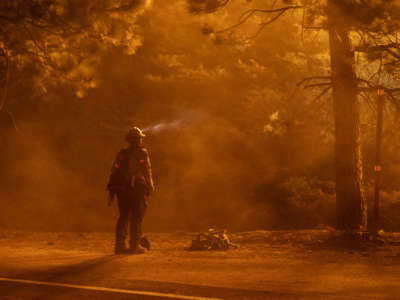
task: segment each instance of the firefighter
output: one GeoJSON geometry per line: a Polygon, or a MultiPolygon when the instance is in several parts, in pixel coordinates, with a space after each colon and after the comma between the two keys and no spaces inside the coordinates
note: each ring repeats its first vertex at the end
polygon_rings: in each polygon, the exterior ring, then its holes
{"type": "Polygon", "coordinates": [[[129,253],[134,254],[140,254],[145,252],[144,245],[149,251],[149,245],[148,240],[142,237],[142,223],[147,207],[147,202],[146,198],[154,191],[154,185],[152,177],[151,165],[148,151],[142,145],[145,134],[137,127],[133,127],[128,132],[125,138],[129,145],[118,153],[111,169],[111,173],[109,182],[107,186],[110,194],[110,203],[116,195],[118,200],[119,216],[116,227],[115,248],[115,254],[129,253]],[[129,248],[126,248],[125,240],[126,240],[128,225],[130,230],[129,248]]]}

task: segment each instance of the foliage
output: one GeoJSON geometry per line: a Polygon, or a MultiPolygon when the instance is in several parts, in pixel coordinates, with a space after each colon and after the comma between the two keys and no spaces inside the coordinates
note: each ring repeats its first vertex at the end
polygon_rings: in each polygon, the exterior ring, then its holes
{"type": "MultiPolygon", "coordinates": [[[[330,59],[335,67],[323,74],[317,74],[313,77],[306,78],[297,84],[307,88],[321,88],[322,92],[315,99],[321,98],[332,88],[336,90],[334,102],[339,106],[337,97],[345,97],[345,93],[339,92],[339,85],[345,86],[344,82],[351,86],[356,93],[359,88],[361,97],[371,100],[371,92],[375,94],[378,87],[383,88],[391,101],[399,108],[399,102],[396,98],[400,84],[396,79],[400,58],[400,44],[398,43],[400,7],[396,1],[355,1],[320,1],[306,0],[304,1],[271,1],[269,5],[264,2],[253,1],[239,16],[236,22],[217,30],[208,25],[202,31],[211,36],[218,43],[234,40],[238,43],[249,45],[256,38],[271,24],[287,12],[301,9],[303,15],[302,26],[302,35],[306,29],[329,30],[330,37],[351,34],[350,43],[354,45],[357,56],[357,80],[351,80],[354,76],[353,65],[346,65],[353,62],[353,52],[346,49],[341,52],[339,46],[331,44],[331,51],[337,56],[330,59]],[[257,28],[254,34],[244,34],[239,31],[249,25],[257,28]],[[340,77],[341,82],[338,81],[338,74],[331,74],[342,68],[345,72],[340,77]],[[365,64],[366,68],[362,68],[360,62],[365,64]],[[254,20],[258,21],[258,24],[254,24],[254,20]]],[[[348,203],[348,201],[343,202],[345,192],[353,198],[356,194],[361,195],[360,189],[351,191],[346,186],[338,186],[338,191],[345,191],[342,194],[338,193],[338,202],[348,203]]],[[[341,162],[340,158],[352,155],[351,151],[360,152],[350,148],[342,148],[349,153],[336,153],[337,167],[341,162]]],[[[274,132],[281,136],[286,133],[275,129],[270,123],[263,127],[269,132],[274,132]]],[[[336,124],[346,124],[346,116],[335,115],[336,124]]],[[[346,107],[344,103],[340,108],[336,106],[338,111],[351,111],[350,107],[346,107]]],[[[359,114],[358,110],[347,117],[358,120],[359,114]]],[[[189,9],[196,2],[197,8],[200,1],[194,1],[188,0],[189,9]]],[[[345,161],[344,169],[352,167],[350,161],[345,161]]],[[[358,180],[362,177],[357,178],[349,176],[346,180],[358,180]]],[[[349,141],[336,140],[341,145],[349,141]]],[[[219,7],[219,8],[235,1],[228,1],[219,7]]],[[[357,145],[358,138],[354,138],[353,144],[357,145]]],[[[335,127],[341,137],[340,127],[335,127]]],[[[354,136],[359,135],[357,127],[354,136]]],[[[343,172],[338,166],[337,172],[343,172]]],[[[210,13],[205,8],[203,13],[210,13]]],[[[217,1],[211,1],[215,6],[217,1]]],[[[343,174],[349,173],[345,169],[343,174]]],[[[364,200],[360,196],[360,203],[364,200]]],[[[203,4],[210,1],[204,0],[203,4]]],[[[357,102],[354,96],[353,101],[357,102]]],[[[295,202],[292,207],[296,207],[295,202]]]]}
{"type": "MultiPolygon", "coordinates": [[[[248,3],[247,7],[231,25],[226,25],[221,28],[216,29],[208,24],[203,26],[203,33],[211,36],[216,43],[240,44],[245,45],[253,44],[255,39],[269,25],[285,14],[298,10],[302,10],[302,35],[309,30],[328,30],[327,17],[328,13],[334,14],[336,22],[342,26],[346,26],[352,33],[352,41],[361,64],[358,64],[358,75],[360,79],[360,89],[364,93],[371,89],[376,90],[377,86],[384,86],[392,100],[398,105],[399,101],[394,99],[399,90],[394,88],[393,79],[398,79],[400,60],[400,45],[398,38],[400,27],[400,7],[397,1],[393,0],[385,1],[380,0],[354,1],[336,1],[334,5],[327,7],[328,0],[304,0],[272,1],[268,3],[257,1],[243,1],[248,3]],[[367,61],[368,66],[361,67],[363,61],[367,61]],[[382,79],[382,73],[387,76],[382,79]]],[[[196,14],[212,13],[229,5],[233,6],[236,1],[198,0],[187,0],[189,11],[196,14]]],[[[313,87],[328,86],[323,82],[314,82],[313,87]]],[[[394,87],[398,89],[398,82],[394,87]]]]}
{"type": "Polygon", "coordinates": [[[132,0],[128,1],[106,0],[87,1],[69,0],[35,0],[31,1],[17,0],[8,0],[0,2],[0,46],[2,57],[2,79],[5,86],[7,80],[14,87],[23,84],[24,80],[29,79],[34,86],[33,90],[45,93],[49,87],[59,84],[70,84],[76,87],[78,97],[82,97],[85,90],[98,86],[96,67],[101,59],[100,54],[113,47],[122,47],[127,54],[133,54],[141,42],[141,38],[137,31],[136,18],[143,8],[144,1],[132,0]]]}
{"type": "MultiPolygon", "coordinates": [[[[299,177],[289,177],[278,178],[275,181],[267,182],[257,188],[257,193],[262,193],[268,200],[264,202],[254,204],[258,212],[264,212],[263,217],[267,225],[266,228],[315,228],[322,225],[334,226],[335,222],[334,214],[331,212],[335,210],[335,201],[334,182],[329,180],[320,180],[315,178],[299,177]]],[[[252,214],[253,218],[257,213],[255,210],[252,214]]]]}

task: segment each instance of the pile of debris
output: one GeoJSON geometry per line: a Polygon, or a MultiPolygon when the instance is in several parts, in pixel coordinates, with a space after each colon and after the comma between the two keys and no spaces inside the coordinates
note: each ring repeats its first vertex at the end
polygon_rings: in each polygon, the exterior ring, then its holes
{"type": "Polygon", "coordinates": [[[238,248],[238,245],[231,243],[226,232],[226,229],[218,230],[211,228],[206,232],[198,234],[196,238],[192,241],[191,245],[188,250],[190,251],[209,250],[226,250],[230,248],[238,248]]]}

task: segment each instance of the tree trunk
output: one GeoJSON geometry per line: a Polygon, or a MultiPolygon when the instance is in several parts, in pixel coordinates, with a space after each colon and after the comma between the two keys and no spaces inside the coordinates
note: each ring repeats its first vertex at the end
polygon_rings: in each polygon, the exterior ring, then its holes
{"type": "Polygon", "coordinates": [[[343,9],[346,1],[340,0],[328,0],[328,19],[331,63],[333,103],[335,126],[335,160],[337,225],[339,229],[350,231],[361,231],[366,230],[366,200],[363,189],[362,180],[362,164],[360,142],[360,132],[359,123],[360,115],[357,87],[357,81],[355,71],[355,62],[354,53],[349,35],[350,26],[348,26],[346,21],[343,17],[345,14],[343,9]]]}
{"type": "Polygon", "coordinates": [[[1,53],[4,58],[5,62],[5,72],[4,85],[4,89],[2,97],[0,99],[0,112],[3,110],[6,104],[6,100],[8,95],[9,79],[10,75],[10,64],[9,57],[7,51],[3,48],[1,48],[1,53]]]}

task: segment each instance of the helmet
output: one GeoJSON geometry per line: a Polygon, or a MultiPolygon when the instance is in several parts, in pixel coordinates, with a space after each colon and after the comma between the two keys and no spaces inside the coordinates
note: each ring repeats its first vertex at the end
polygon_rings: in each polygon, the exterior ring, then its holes
{"type": "Polygon", "coordinates": [[[137,142],[140,138],[145,137],[145,135],[140,128],[139,128],[135,126],[135,127],[130,128],[125,138],[127,142],[137,142]]]}

